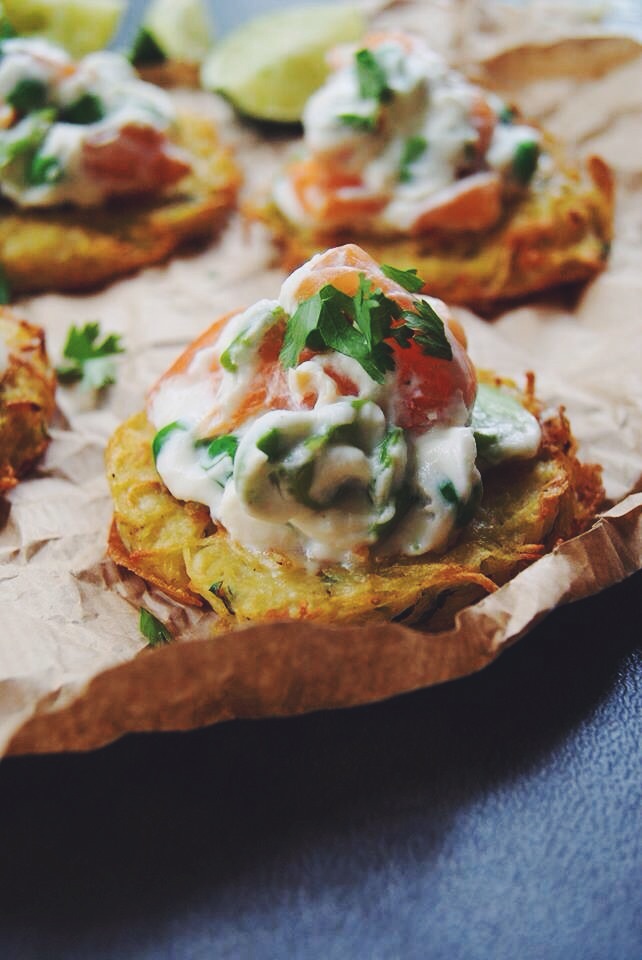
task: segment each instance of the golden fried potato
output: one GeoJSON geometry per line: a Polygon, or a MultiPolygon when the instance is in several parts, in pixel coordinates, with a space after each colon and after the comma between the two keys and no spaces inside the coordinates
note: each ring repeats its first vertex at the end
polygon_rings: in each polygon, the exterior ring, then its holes
{"type": "MultiPolygon", "coordinates": [[[[536,174],[528,190],[508,205],[500,221],[487,231],[451,232],[434,229],[416,236],[397,238],[370,235],[362,230],[327,233],[303,231],[287,221],[273,204],[246,207],[247,216],[264,221],[275,236],[284,269],[293,270],[316,252],[348,241],[360,244],[378,263],[387,263],[402,269],[416,268],[430,293],[449,302],[483,308],[499,301],[516,298],[558,285],[587,280],[604,268],[610,247],[613,212],[613,181],[610,169],[599,157],[589,157],[586,174],[570,169],[557,156],[558,171],[551,177],[536,174]]],[[[555,154],[554,144],[547,147],[555,154]]]]}
{"type": "Polygon", "coordinates": [[[89,288],[145,266],[162,261],[183,243],[206,236],[219,226],[235,202],[240,176],[228,149],[220,145],[215,128],[209,119],[190,114],[180,114],[174,141],[196,157],[194,171],[156,197],[113,199],[105,207],[84,209],[70,207],[21,209],[6,201],[0,202],[0,262],[12,291],[18,293],[46,290],[73,290],[89,288]]]}
{"type": "MultiPolygon", "coordinates": [[[[119,427],[107,449],[107,472],[116,509],[108,547],[112,558],[183,603],[200,604],[205,601],[218,613],[220,630],[244,623],[295,619],[345,623],[394,620],[439,629],[449,624],[456,611],[490,593],[556,544],[587,527],[603,495],[599,467],[579,465],[569,426],[562,414],[543,424],[543,444],[537,459],[493,468],[484,478],[484,497],[473,521],[464,529],[456,545],[442,555],[369,562],[367,566],[350,569],[330,563],[318,574],[311,574],[276,554],[254,554],[231,540],[223,529],[215,529],[205,506],[177,501],[164,486],[154,467],[151,445],[155,430],[141,412],[119,427]]],[[[537,408],[530,387],[522,401],[535,413],[537,408]]]]}
{"type": "Polygon", "coordinates": [[[8,308],[0,307],[0,493],[11,489],[44,451],[49,441],[47,428],[54,411],[55,378],[46,356],[43,330],[19,319],[8,308]]]}

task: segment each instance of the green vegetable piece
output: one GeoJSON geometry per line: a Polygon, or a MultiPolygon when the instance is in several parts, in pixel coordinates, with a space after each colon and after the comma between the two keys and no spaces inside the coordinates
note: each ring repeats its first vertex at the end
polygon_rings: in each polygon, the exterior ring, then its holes
{"type": "Polygon", "coordinates": [[[338,114],[338,120],[346,125],[365,132],[373,132],[377,129],[378,121],[378,113],[367,115],[351,113],[338,114]]]}
{"type": "Polygon", "coordinates": [[[135,37],[129,56],[129,60],[136,66],[147,66],[160,64],[165,62],[168,59],[150,31],[144,27],[140,27],[135,37]]]}
{"type": "Polygon", "coordinates": [[[425,281],[417,275],[417,269],[402,270],[390,265],[382,264],[381,269],[385,276],[396,282],[410,292],[419,292],[425,285],[425,281]]]}
{"type": "Polygon", "coordinates": [[[4,270],[0,264],[0,305],[5,305],[10,303],[11,299],[11,292],[9,283],[4,270]]]}
{"type": "MultiPolygon", "coordinates": [[[[0,13],[0,46],[1,44],[2,40],[9,39],[17,36],[17,32],[7,17],[1,14],[0,13]]],[[[0,47],[0,56],[2,51],[0,47]]]]}
{"type": "Polygon", "coordinates": [[[392,427],[384,436],[377,447],[377,452],[380,464],[385,469],[389,468],[394,464],[390,452],[390,447],[397,443],[403,436],[403,430],[398,427],[392,427]]]}
{"type": "Polygon", "coordinates": [[[425,301],[415,301],[416,313],[404,311],[403,315],[407,325],[414,331],[414,339],[422,349],[424,354],[449,361],[453,358],[452,348],[446,334],[444,323],[432,307],[425,301]]]}
{"type": "Polygon", "coordinates": [[[113,363],[114,355],[125,352],[120,343],[121,337],[117,334],[108,334],[99,342],[100,326],[98,322],[90,322],[81,328],[71,325],[63,350],[63,355],[69,362],[65,365],[56,368],[59,381],[67,384],[77,382],[87,388],[99,389],[115,381],[115,367],[113,363]]]}
{"type": "Polygon", "coordinates": [[[139,625],[140,633],[147,639],[149,647],[154,647],[171,642],[172,638],[171,634],[167,627],[163,624],[152,614],[144,608],[140,608],[139,625]]]}
{"type": "Polygon", "coordinates": [[[514,108],[507,104],[504,104],[498,115],[499,122],[506,125],[511,125],[514,121],[516,114],[516,112],[514,108]]]}
{"type": "Polygon", "coordinates": [[[480,483],[474,485],[469,499],[465,501],[460,498],[451,480],[445,480],[439,486],[439,492],[446,501],[456,509],[456,525],[462,527],[467,525],[473,518],[482,495],[482,487],[480,483]]]}
{"type": "Polygon", "coordinates": [[[234,434],[227,434],[201,441],[197,441],[199,446],[207,446],[207,455],[212,461],[222,456],[229,456],[233,462],[234,460],[239,443],[239,439],[234,434]]]}
{"type": "Polygon", "coordinates": [[[529,183],[536,169],[539,157],[540,151],[539,145],[534,141],[522,141],[517,147],[512,162],[512,172],[514,176],[521,184],[526,185],[529,183]]]}
{"type": "Polygon", "coordinates": [[[537,426],[533,415],[523,407],[519,400],[503,389],[482,383],[478,385],[476,398],[472,413],[471,423],[477,447],[478,456],[485,466],[494,466],[506,460],[532,454],[533,442],[537,440],[537,426]]]}
{"type": "Polygon", "coordinates": [[[386,72],[377,59],[375,54],[370,49],[361,49],[355,55],[356,69],[360,96],[365,99],[374,99],[382,103],[390,99],[392,92],[388,85],[386,72]]]}
{"type": "Polygon", "coordinates": [[[27,114],[44,107],[47,101],[47,87],[42,81],[32,78],[25,78],[20,80],[6,98],[8,103],[21,114],[27,114]]]}
{"type": "Polygon", "coordinates": [[[59,121],[74,124],[85,125],[97,122],[103,119],[105,115],[105,109],[101,98],[94,94],[90,93],[85,93],[69,106],[62,110],[58,116],[59,121]]]}
{"type": "Polygon", "coordinates": [[[46,184],[52,184],[57,182],[62,178],[63,172],[60,162],[56,157],[43,155],[36,152],[26,172],[26,178],[29,184],[35,186],[46,184]]]}
{"type": "Polygon", "coordinates": [[[413,179],[410,167],[417,160],[425,153],[428,145],[427,140],[422,136],[418,135],[410,137],[406,140],[404,145],[400,164],[399,175],[399,181],[403,183],[411,181],[413,179]]]}
{"type": "Polygon", "coordinates": [[[55,119],[55,111],[47,109],[32,113],[7,131],[0,134],[0,172],[20,156],[36,152],[43,142],[55,119]]]}
{"type": "Polygon", "coordinates": [[[159,455],[169,436],[176,430],[187,430],[186,425],[181,421],[175,421],[166,425],[156,433],[152,441],[152,451],[155,465],[159,455]]]}
{"type": "Polygon", "coordinates": [[[257,441],[256,445],[259,450],[267,456],[269,463],[275,463],[282,459],[287,453],[289,448],[281,430],[277,428],[272,428],[262,437],[257,441]]]}
{"type": "Polygon", "coordinates": [[[223,581],[219,580],[209,587],[209,591],[221,601],[229,614],[233,616],[235,612],[231,602],[232,591],[228,588],[226,590],[223,586],[223,581]]]}

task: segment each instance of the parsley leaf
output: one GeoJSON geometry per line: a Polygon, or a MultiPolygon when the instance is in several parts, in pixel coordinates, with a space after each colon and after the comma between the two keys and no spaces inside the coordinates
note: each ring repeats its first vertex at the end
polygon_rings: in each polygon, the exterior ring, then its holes
{"type": "Polygon", "coordinates": [[[214,460],[225,455],[229,456],[232,461],[234,461],[239,442],[238,437],[233,434],[226,434],[212,438],[208,438],[198,442],[197,445],[207,447],[207,454],[210,460],[214,460]]]}
{"type": "Polygon", "coordinates": [[[376,130],[378,121],[378,117],[377,113],[368,115],[364,114],[348,113],[338,114],[339,121],[358,130],[368,132],[372,132],[376,130]]]}
{"type": "Polygon", "coordinates": [[[0,305],[5,305],[10,303],[11,299],[11,289],[4,270],[0,264],[0,305]]]}
{"type": "Polygon", "coordinates": [[[355,55],[355,59],[360,98],[374,99],[382,103],[390,99],[392,92],[389,87],[386,72],[372,51],[368,49],[361,49],[355,55]]]}
{"type": "Polygon", "coordinates": [[[154,462],[156,464],[158,457],[170,434],[177,430],[185,430],[188,428],[180,421],[174,421],[161,428],[155,435],[152,441],[152,450],[154,462]]]}
{"type": "Polygon", "coordinates": [[[58,379],[65,384],[80,382],[82,386],[88,389],[98,389],[115,382],[115,372],[114,355],[125,352],[120,343],[120,334],[108,334],[99,342],[100,328],[99,322],[90,322],[81,328],[71,325],[62,354],[68,363],[56,368],[58,379]]]}
{"type": "Polygon", "coordinates": [[[425,354],[450,361],[453,357],[452,348],[446,335],[444,323],[435,311],[425,300],[415,301],[416,312],[404,311],[403,315],[407,326],[414,331],[414,340],[422,349],[425,354]]]}
{"type": "Polygon", "coordinates": [[[235,613],[231,602],[232,590],[223,588],[223,581],[219,580],[209,587],[209,591],[222,602],[228,613],[233,616],[235,613]]]}
{"type": "Polygon", "coordinates": [[[381,269],[385,276],[402,286],[410,292],[419,292],[425,285],[425,281],[417,275],[417,269],[402,270],[390,265],[381,264],[381,269]]]}
{"type": "Polygon", "coordinates": [[[130,61],[136,66],[156,65],[164,62],[168,59],[149,30],[144,27],[140,27],[135,37],[129,56],[130,61]]]}
{"type": "Polygon", "coordinates": [[[82,95],[70,105],[62,110],[59,115],[58,121],[73,124],[85,125],[97,122],[103,119],[105,115],[105,108],[102,99],[96,95],[88,92],[82,95]]]}
{"type": "Polygon", "coordinates": [[[23,119],[13,127],[4,132],[0,144],[0,172],[17,158],[25,154],[36,153],[43,142],[55,118],[55,111],[50,109],[36,111],[23,119]]]}
{"type": "Polygon", "coordinates": [[[154,615],[144,608],[140,608],[139,625],[140,632],[148,641],[148,646],[153,647],[169,643],[172,639],[171,634],[166,626],[159,621],[154,615]]]}
{"type": "Polygon", "coordinates": [[[512,162],[512,172],[515,178],[523,185],[527,185],[533,176],[539,160],[540,150],[538,143],[534,141],[527,140],[519,143],[515,151],[512,162]]]}
{"type": "Polygon", "coordinates": [[[13,38],[17,36],[17,32],[9,20],[5,15],[0,14],[0,44],[2,40],[13,38]]]}
{"type": "Polygon", "coordinates": [[[413,179],[410,166],[423,155],[427,148],[428,144],[427,140],[421,135],[417,135],[408,138],[405,142],[402,153],[399,171],[399,181],[403,183],[408,182],[413,179]]]}
{"type": "MultiPolygon", "coordinates": [[[[452,361],[452,351],[442,320],[429,304],[422,300],[414,301],[415,311],[402,311],[398,304],[374,287],[364,274],[360,274],[358,288],[353,298],[329,284],[301,304],[287,322],[280,360],[285,368],[295,367],[303,349],[307,347],[317,351],[331,349],[355,359],[375,382],[383,383],[386,371],[395,369],[391,339],[405,349],[413,338],[426,355],[452,361]]],[[[412,271],[408,271],[407,281],[414,282],[418,279],[412,271]]]]}

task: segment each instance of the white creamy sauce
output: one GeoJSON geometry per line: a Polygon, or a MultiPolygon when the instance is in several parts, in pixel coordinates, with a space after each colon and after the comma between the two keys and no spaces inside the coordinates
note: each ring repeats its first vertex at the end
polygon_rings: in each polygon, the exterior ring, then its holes
{"type": "MultiPolygon", "coordinates": [[[[87,166],[85,159],[86,144],[108,144],[118,138],[123,128],[128,125],[147,127],[165,133],[175,121],[175,109],[169,96],[156,86],[140,81],[131,65],[122,55],[106,51],[90,54],[76,66],[63,51],[46,41],[30,39],[12,39],[4,42],[0,68],[0,99],[6,99],[21,81],[34,80],[44,83],[47,88],[47,106],[67,108],[88,94],[98,98],[104,110],[104,118],[90,123],[54,122],[39,146],[38,154],[58,162],[60,174],[54,182],[30,184],[25,162],[33,153],[25,154],[20,163],[17,158],[0,173],[0,190],[16,204],[24,206],[47,206],[69,202],[79,206],[92,206],[101,204],[118,189],[108,178],[98,179],[87,166]]],[[[30,118],[27,114],[12,130],[0,132],[0,138],[12,136],[20,124],[25,130],[30,118]]],[[[168,146],[167,152],[188,159],[182,151],[168,146]]]]}
{"type": "MultiPolygon", "coordinates": [[[[507,173],[517,145],[524,140],[541,141],[538,132],[529,126],[497,123],[487,156],[470,160],[479,136],[470,115],[475,101],[485,94],[447,66],[441,58],[416,42],[409,51],[392,39],[373,51],[385,74],[391,97],[380,104],[374,99],[360,96],[359,77],[354,57],[349,58],[308,101],[303,114],[304,143],[309,153],[344,172],[359,175],[362,185],[337,188],[338,197],[385,197],[383,208],[369,216],[369,227],[375,231],[407,233],[424,213],[451,201],[453,192],[462,189],[465,182],[474,187],[473,177],[488,170],[507,173]],[[373,118],[379,115],[384,119],[373,129],[366,129],[345,118],[373,118]],[[415,140],[415,155],[407,159],[408,143],[415,140]]],[[[286,173],[275,180],[272,198],[286,218],[302,227],[324,226],[322,213],[316,216],[303,204],[286,173]]],[[[497,114],[504,104],[492,93],[486,99],[497,114]]]]}

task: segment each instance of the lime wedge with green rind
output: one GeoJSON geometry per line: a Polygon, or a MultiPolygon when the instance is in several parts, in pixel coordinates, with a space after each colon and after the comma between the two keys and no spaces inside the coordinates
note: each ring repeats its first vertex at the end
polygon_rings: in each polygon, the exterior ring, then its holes
{"type": "Polygon", "coordinates": [[[90,52],[104,48],[113,37],[125,6],[125,0],[4,0],[4,13],[18,34],[42,36],[62,46],[74,57],[78,58],[90,52]]]}
{"type": "Polygon", "coordinates": [[[188,63],[201,63],[212,47],[214,40],[214,27],[203,0],[152,0],[145,14],[142,25],[168,59],[188,63]]]}
{"type": "Polygon", "coordinates": [[[228,35],[211,53],[202,65],[201,80],[204,87],[221,93],[229,99],[239,111],[253,118],[281,122],[293,122],[301,119],[303,108],[310,95],[322,85],[328,74],[326,52],[336,44],[356,41],[363,35],[366,25],[361,9],[347,5],[316,4],[310,6],[284,9],[255,18],[228,35]]]}

